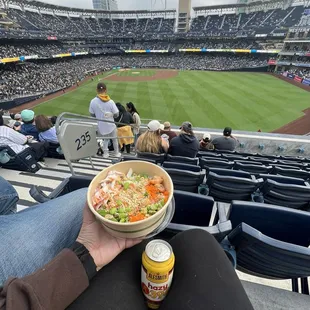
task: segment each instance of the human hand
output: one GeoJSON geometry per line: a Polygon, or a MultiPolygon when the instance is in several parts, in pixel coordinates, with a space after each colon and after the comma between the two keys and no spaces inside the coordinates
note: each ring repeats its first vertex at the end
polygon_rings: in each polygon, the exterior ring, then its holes
{"type": "Polygon", "coordinates": [[[92,256],[97,267],[100,269],[111,262],[115,257],[121,253],[124,249],[129,248],[141,242],[143,240],[135,239],[119,239],[110,235],[98,221],[89,209],[88,206],[85,206],[83,214],[83,222],[81,230],[78,237],[77,241],[85,246],[88,250],[91,256],[92,256]]]}

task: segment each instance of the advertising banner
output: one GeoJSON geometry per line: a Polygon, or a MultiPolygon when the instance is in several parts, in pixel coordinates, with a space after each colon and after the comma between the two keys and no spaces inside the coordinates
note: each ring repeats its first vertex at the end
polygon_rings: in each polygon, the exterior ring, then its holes
{"type": "Polygon", "coordinates": [[[295,75],[289,73],[288,75],[287,73],[287,77],[291,79],[294,79],[295,75]]]}
{"type": "Polygon", "coordinates": [[[277,61],[277,65],[285,65],[286,66],[287,65],[288,66],[292,64],[290,62],[282,61],[277,61]]]}
{"type": "Polygon", "coordinates": [[[302,82],[302,84],[310,86],[310,79],[304,79],[302,82]]]}
{"type": "Polygon", "coordinates": [[[301,83],[303,79],[297,76],[296,77],[295,75],[294,80],[301,83]]]}
{"type": "Polygon", "coordinates": [[[284,33],[273,33],[272,36],[275,37],[285,37],[286,35],[286,33],[282,32],[284,33]]]}
{"type": "Polygon", "coordinates": [[[125,50],[125,53],[146,53],[146,50],[125,50]]]}
{"type": "MultiPolygon", "coordinates": [[[[32,55],[28,56],[24,56],[24,59],[25,60],[36,59],[40,58],[39,57],[38,55],[32,55]]],[[[19,58],[21,59],[22,61],[23,59],[22,58],[23,56],[19,58]]]]}
{"type": "Polygon", "coordinates": [[[268,65],[276,65],[277,63],[277,61],[273,59],[271,59],[268,61],[268,65]]]}
{"type": "Polygon", "coordinates": [[[77,52],[75,53],[71,53],[74,54],[75,56],[82,55],[88,55],[88,52],[77,52]]]}
{"type": "Polygon", "coordinates": [[[3,63],[18,62],[20,59],[20,57],[15,57],[11,58],[6,58],[0,59],[0,62],[3,63]]]}
{"type": "Polygon", "coordinates": [[[168,50],[146,50],[147,53],[168,53],[168,50]]]}
{"type": "MultiPolygon", "coordinates": [[[[196,48],[188,48],[186,49],[179,49],[179,52],[224,52],[243,53],[260,53],[277,54],[281,51],[279,50],[258,50],[240,49],[208,49],[204,48],[200,49],[196,48]]],[[[125,52],[127,52],[126,50],[125,52]]]]}
{"type": "Polygon", "coordinates": [[[253,52],[251,53],[265,53],[272,54],[276,54],[280,53],[280,50],[252,50],[253,52]]]}
{"type": "Polygon", "coordinates": [[[235,52],[238,53],[251,53],[253,50],[252,51],[247,49],[236,49],[235,52]]]}
{"type": "Polygon", "coordinates": [[[62,54],[54,55],[51,57],[55,58],[59,58],[72,56],[72,53],[65,53],[67,54],[62,54]]]}
{"type": "Polygon", "coordinates": [[[193,48],[191,49],[179,49],[180,52],[201,52],[202,50],[203,49],[193,48]]]}

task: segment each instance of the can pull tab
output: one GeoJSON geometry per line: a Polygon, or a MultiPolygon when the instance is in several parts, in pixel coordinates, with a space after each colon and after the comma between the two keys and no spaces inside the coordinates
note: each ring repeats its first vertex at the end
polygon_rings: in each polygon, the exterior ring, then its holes
{"type": "Polygon", "coordinates": [[[152,255],[153,257],[158,259],[159,258],[165,257],[167,254],[167,252],[170,252],[166,249],[167,248],[160,245],[155,245],[154,250],[153,249],[152,255]]]}

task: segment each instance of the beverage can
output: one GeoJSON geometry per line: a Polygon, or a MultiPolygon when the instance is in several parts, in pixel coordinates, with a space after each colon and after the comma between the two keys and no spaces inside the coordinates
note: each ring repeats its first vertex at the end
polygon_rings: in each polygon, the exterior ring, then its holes
{"type": "Polygon", "coordinates": [[[150,309],[158,309],[161,303],[166,296],[172,283],[175,259],[174,254],[172,248],[169,243],[165,241],[157,239],[149,242],[146,247],[142,255],[141,281],[142,289],[144,295],[146,299],[147,304],[150,309]]]}

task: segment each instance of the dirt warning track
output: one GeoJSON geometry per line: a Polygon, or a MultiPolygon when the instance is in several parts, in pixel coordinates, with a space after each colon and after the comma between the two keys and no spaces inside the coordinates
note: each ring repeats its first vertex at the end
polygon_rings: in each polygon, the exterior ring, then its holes
{"type": "MultiPolygon", "coordinates": [[[[304,135],[310,133],[310,108],[303,110],[304,115],[301,117],[285,125],[280,128],[276,129],[273,133],[288,134],[300,135],[304,135]]],[[[310,92],[310,88],[309,86],[287,78],[281,75],[273,74],[273,76],[282,80],[288,83],[303,89],[304,90],[310,92]]]]}

